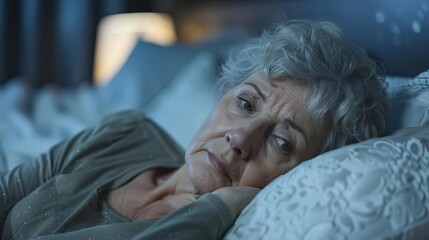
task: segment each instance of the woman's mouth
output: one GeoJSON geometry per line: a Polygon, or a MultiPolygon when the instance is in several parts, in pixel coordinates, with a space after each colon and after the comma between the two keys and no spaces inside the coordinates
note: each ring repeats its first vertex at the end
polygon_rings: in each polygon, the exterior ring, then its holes
{"type": "Polygon", "coordinates": [[[209,151],[207,151],[208,155],[208,157],[210,161],[216,170],[223,175],[228,179],[231,181],[231,178],[230,178],[228,173],[226,164],[222,161],[218,155],[209,151]]]}

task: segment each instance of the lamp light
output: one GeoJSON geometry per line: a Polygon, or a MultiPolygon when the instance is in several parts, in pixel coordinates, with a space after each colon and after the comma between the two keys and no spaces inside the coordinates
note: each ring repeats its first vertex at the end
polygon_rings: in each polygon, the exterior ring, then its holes
{"type": "Polygon", "coordinates": [[[94,61],[93,76],[94,84],[99,85],[106,84],[120,68],[138,40],[142,38],[146,41],[155,43],[161,45],[168,45],[176,41],[176,36],[173,21],[169,15],[162,13],[153,13],[146,12],[142,13],[129,13],[112,15],[105,17],[100,21],[97,34],[94,61]]]}

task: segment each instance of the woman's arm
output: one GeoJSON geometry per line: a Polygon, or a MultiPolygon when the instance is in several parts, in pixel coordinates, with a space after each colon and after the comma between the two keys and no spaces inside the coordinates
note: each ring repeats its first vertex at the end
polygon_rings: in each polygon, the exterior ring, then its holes
{"type": "Polygon", "coordinates": [[[95,239],[116,238],[121,239],[130,238],[135,240],[154,239],[220,239],[228,228],[231,226],[235,218],[259,190],[254,188],[240,187],[230,187],[219,191],[202,195],[199,199],[188,205],[152,223],[147,228],[147,221],[129,222],[127,223],[102,225],[67,233],[33,238],[38,240],[83,239],[95,239]]]}
{"type": "Polygon", "coordinates": [[[133,238],[134,240],[149,239],[213,239],[220,239],[226,231],[232,224],[235,219],[260,190],[261,189],[250,187],[224,187],[211,193],[202,195],[198,200],[184,207],[161,219],[133,238]]]}
{"type": "Polygon", "coordinates": [[[25,164],[20,165],[10,171],[0,173],[0,227],[1,229],[9,211],[15,204],[44,183],[50,180],[57,175],[70,172],[85,167],[85,162],[80,160],[84,157],[90,159],[94,159],[100,154],[107,154],[104,150],[134,130],[141,122],[144,117],[142,113],[129,111],[112,115],[104,119],[99,125],[81,132],[70,139],[62,142],[56,145],[36,159],[25,164]]]}
{"type": "Polygon", "coordinates": [[[33,238],[39,240],[57,240],[68,239],[72,240],[89,239],[107,239],[111,237],[114,239],[204,239],[219,239],[227,228],[231,225],[233,221],[231,213],[225,204],[220,198],[213,194],[206,194],[194,202],[154,222],[147,220],[115,224],[101,225],[67,233],[33,238]]]}
{"type": "Polygon", "coordinates": [[[92,132],[88,130],[79,134],[72,139],[58,144],[42,155],[33,161],[20,165],[9,171],[0,173],[0,223],[1,229],[11,207],[34,190],[36,188],[56,175],[65,171],[66,167],[71,164],[69,154],[75,146],[81,142],[92,132]]]}
{"type": "Polygon", "coordinates": [[[0,173],[0,239],[2,238],[4,225],[10,209],[19,201],[24,198],[44,183],[50,180],[57,175],[73,170],[74,161],[78,158],[75,150],[77,149],[95,134],[97,136],[97,129],[89,129],[78,134],[69,140],[61,142],[53,147],[47,152],[42,154],[36,159],[20,165],[9,171],[0,173]]]}

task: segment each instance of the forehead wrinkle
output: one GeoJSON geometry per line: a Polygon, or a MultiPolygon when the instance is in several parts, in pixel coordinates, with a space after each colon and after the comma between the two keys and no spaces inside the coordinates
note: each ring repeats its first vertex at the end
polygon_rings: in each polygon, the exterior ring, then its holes
{"type": "MultiPolygon", "coordinates": [[[[296,99],[285,99],[289,102],[295,106],[293,107],[299,108],[303,107],[304,102],[306,102],[302,100],[306,99],[308,88],[308,86],[305,87],[303,96],[301,97],[298,96],[288,85],[289,84],[282,84],[280,85],[287,88],[285,89],[283,88],[274,82],[270,81],[270,85],[275,89],[277,89],[282,92],[284,92],[283,96],[287,97],[291,95],[296,99]],[[298,102],[298,104],[294,103],[297,102],[298,102]]],[[[276,82],[281,83],[284,81],[293,81],[291,80],[287,79],[282,81],[278,81],[276,82]]]]}
{"type": "Polygon", "coordinates": [[[305,143],[308,144],[307,136],[308,132],[304,129],[302,125],[303,121],[296,121],[300,119],[308,122],[308,117],[306,111],[299,111],[304,107],[307,94],[309,88],[305,86],[303,94],[300,98],[293,91],[287,84],[282,84],[280,87],[276,84],[271,84],[276,90],[272,91],[273,98],[269,98],[269,102],[275,102],[270,106],[273,111],[273,118],[275,118],[282,122],[286,122],[288,126],[293,123],[300,129],[293,127],[291,129],[298,131],[304,140],[305,143]],[[277,94],[273,93],[277,90],[277,94]]]}
{"type": "MultiPolygon", "coordinates": [[[[296,117],[298,108],[292,101],[276,101],[275,97],[270,97],[269,99],[268,97],[266,104],[268,109],[264,111],[267,116],[268,117],[273,121],[278,121],[282,122],[285,118],[288,118],[294,121],[296,117]]],[[[283,100],[288,97],[281,97],[283,100]]]]}
{"type": "Polygon", "coordinates": [[[295,114],[297,110],[301,108],[302,103],[301,99],[288,87],[290,86],[285,85],[287,89],[287,90],[284,90],[278,87],[276,88],[280,91],[279,95],[279,99],[276,101],[275,97],[269,100],[274,101],[273,105],[277,107],[277,112],[280,113],[283,108],[287,106],[288,112],[294,111],[292,112],[295,114]],[[284,102],[283,106],[282,102],[284,102]],[[283,92],[284,94],[281,93],[283,92]]]}
{"type": "MultiPolygon", "coordinates": [[[[253,84],[251,80],[249,85],[256,85],[261,92],[265,96],[264,105],[268,106],[269,111],[266,111],[268,115],[267,115],[272,121],[276,119],[282,121],[286,118],[288,118],[295,121],[297,113],[301,109],[305,102],[304,100],[307,93],[308,87],[305,87],[303,96],[299,97],[287,83],[288,82],[296,82],[290,79],[274,80],[267,80],[268,85],[262,84],[262,85],[254,83],[253,84]],[[271,89],[266,87],[270,85],[271,89]]],[[[299,88],[296,90],[300,90],[299,88]]],[[[306,116],[303,117],[307,118],[306,116]]]]}
{"type": "Polygon", "coordinates": [[[292,90],[288,85],[284,84],[285,87],[286,85],[286,87],[290,92],[296,99],[300,99],[298,97],[294,92],[293,90],[292,92],[292,90]]]}

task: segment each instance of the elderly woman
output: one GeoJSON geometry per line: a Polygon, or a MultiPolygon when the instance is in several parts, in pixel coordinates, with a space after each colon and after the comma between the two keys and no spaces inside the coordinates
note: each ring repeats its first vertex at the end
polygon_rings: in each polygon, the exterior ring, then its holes
{"type": "Polygon", "coordinates": [[[385,130],[386,114],[386,97],[384,85],[376,63],[346,40],[343,33],[331,22],[314,23],[303,21],[292,21],[264,33],[260,38],[250,41],[237,58],[225,63],[221,80],[225,93],[184,154],[169,136],[141,113],[129,111],[110,116],[97,126],[82,132],[71,139],[57,145],[34,161],[1,175],[0,213],[3,239],[131,239],[162,239],[166,238],[193,239],[219,239],[256,193],[276,177],[285,173],[296,165],[325,151],[380,135],[385,130]]]}

